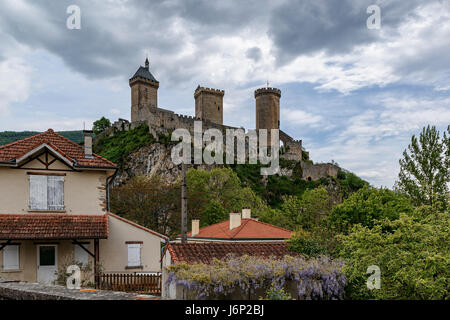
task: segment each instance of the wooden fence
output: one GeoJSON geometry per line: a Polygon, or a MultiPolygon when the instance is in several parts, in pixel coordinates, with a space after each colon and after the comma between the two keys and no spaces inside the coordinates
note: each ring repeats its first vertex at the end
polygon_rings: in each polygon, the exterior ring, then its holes
{"type": "Polygon", "coordinates": [[[120,291],[131,292],[161,295],[161,285],[162,279],[161,273],[153,274],[139,274],[133,273],[123,274],[117,273],[119,274],[102,274],[100,277],[100,289],[107,290],[120,291]]]}

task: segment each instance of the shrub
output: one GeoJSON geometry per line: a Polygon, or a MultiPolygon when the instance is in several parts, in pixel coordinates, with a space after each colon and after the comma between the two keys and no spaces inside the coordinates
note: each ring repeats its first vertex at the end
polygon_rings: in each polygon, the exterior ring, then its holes
{"type": "Polygon", "coordinates": [[[288,241],[288,250],[296,252],[301,253],[307,256],[313,257],[321,255],[326,253],[326,249],[315,239],[311,236],[310,232],[300,231],[295,234],[288,241]]]}
{"type": "Polygon", "coordinates": [[[291,294],[286,292],[285,292],[284,288],[280,288],[275,285],[272,285],[272,287],[266,291],[266,299],[271,300],[291,300],[292,298],[291,294]]]}
{"type": "Polygon", "coordinates": [[[144,146],[156,141],[149,131],[148,126],[142,125],[128,131],[119,131],[110,137],[105,136],[100,138],[94,145],[94,152],[117,164],[122,168],[125,161],[131,153],[144,146]]]}
{"type": "Polygon", "coordinates": [[[168,274],[167,285],[172,283],[183,286],[188,290],[195,293],[198,299],[213,298],[223,298],[237,290],[252,295],[258,288],[266,291],[273,286],[286,289],[287,281],[293,281],[296,285],[296,294],[299,299],[342,299],[344,295],[344,288],[346,284],[346,279],[342,272],[342,262],[334,260],[324,256],[308,260],[301,256],[292,257],[286,256],[280,260],[246,256],[237,257],[228,256],[222,260],[213,260],[210,265],[200,264],[191,264],[181,263],[167,267],[168,274]]]}
{"type": "Polygon", "coordinates": [[[348,280],[346,291],[350,299],[449,299],[450,279],[448,275],[450,260],[450,246],[448,240],[449,230],[449,211],[423,217],[419,215],[411,216],[401,214],[399,219],[394,221],[386,220],[376,222],[372,229],[359,225],[354,226],[351,233],[345,236],[340,236],[341,244],[338,254],[347,261],[344,270],[348,280]],[[372,265],[378,265],[381,271],[381,289],[369,290],[366,286],[366,269],[372,265]]]}
{"type": "Polygon", "coordinates": [[[334,207],[331,212],[329,219],[330,224],[340,230],[346,230],[355,224],[362,224],[363,226],[372,227],[375,221],[387,218],[391,220],[397,219],[400,213],[412,213],[413,207],[410,200],[402,195],[397,194],[388,189],[380,189],[368,187],[364,187],[353,194],[341,204],[334,207]]]}

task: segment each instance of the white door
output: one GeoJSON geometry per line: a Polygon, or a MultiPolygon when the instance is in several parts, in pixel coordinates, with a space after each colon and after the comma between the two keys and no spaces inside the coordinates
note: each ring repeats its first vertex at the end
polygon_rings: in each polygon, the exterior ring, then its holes
{"type": "Polygon", "coordinates": [[[57,271],[57,245],[40,245],[37,247],[38,253],[37,252],[38,260],[38,282],[45,284],[53,284],[57,277],[56,273],[57,271]]]}

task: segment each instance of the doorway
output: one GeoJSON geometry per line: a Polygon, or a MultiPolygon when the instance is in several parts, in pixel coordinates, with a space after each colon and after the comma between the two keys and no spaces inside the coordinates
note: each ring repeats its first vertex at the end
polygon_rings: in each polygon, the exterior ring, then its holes
{"type": "Polygon", "coordinates": [[[38,270],[37,271],[37,282],[44,284],[49,284],[49,285],[53,284],[57,277],[57,245],[37,245],[37,259],[38,257],[37,266],[38,270]]]}

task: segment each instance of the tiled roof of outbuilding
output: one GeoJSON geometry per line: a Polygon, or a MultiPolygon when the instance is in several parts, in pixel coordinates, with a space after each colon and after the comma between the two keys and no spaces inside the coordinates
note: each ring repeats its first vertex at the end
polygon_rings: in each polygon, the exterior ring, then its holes
{"type": "MultiPolygon", "coordinates": [[[[201,228],[200,229],[198,234],[193,237],[194,238],[223,239],[231,240],[260,239],[286,239],[290,238],[293,232],[289,230],[253,219],[241,219],[241,225],[231,230],[229,228],[229,220],[225,221],[201,228]]],[[[189,232],[187,237],[192,237],[191,231],[189,232]]]]}
{"type": "Polygon", "coordinates": [[[108,220],[107,215],[79,215],[57,214],[0,214],[0,240],[47,240],[70,239],[106,239],[108,236],[108,220]]]}
{"type": "Polygon", "coordinates": [[[209,264],[214,258],[221,259],[229,254],[233,254],[239,256],[245,255],[280,259],[287,255],[296,255],[296,253],[289,251],[285,242],[271,243],[252,242],[246,243],[209,243],[170,243],[167,248],[174,263],[184,262],[191,263],[202,263],[209,264]]]}

